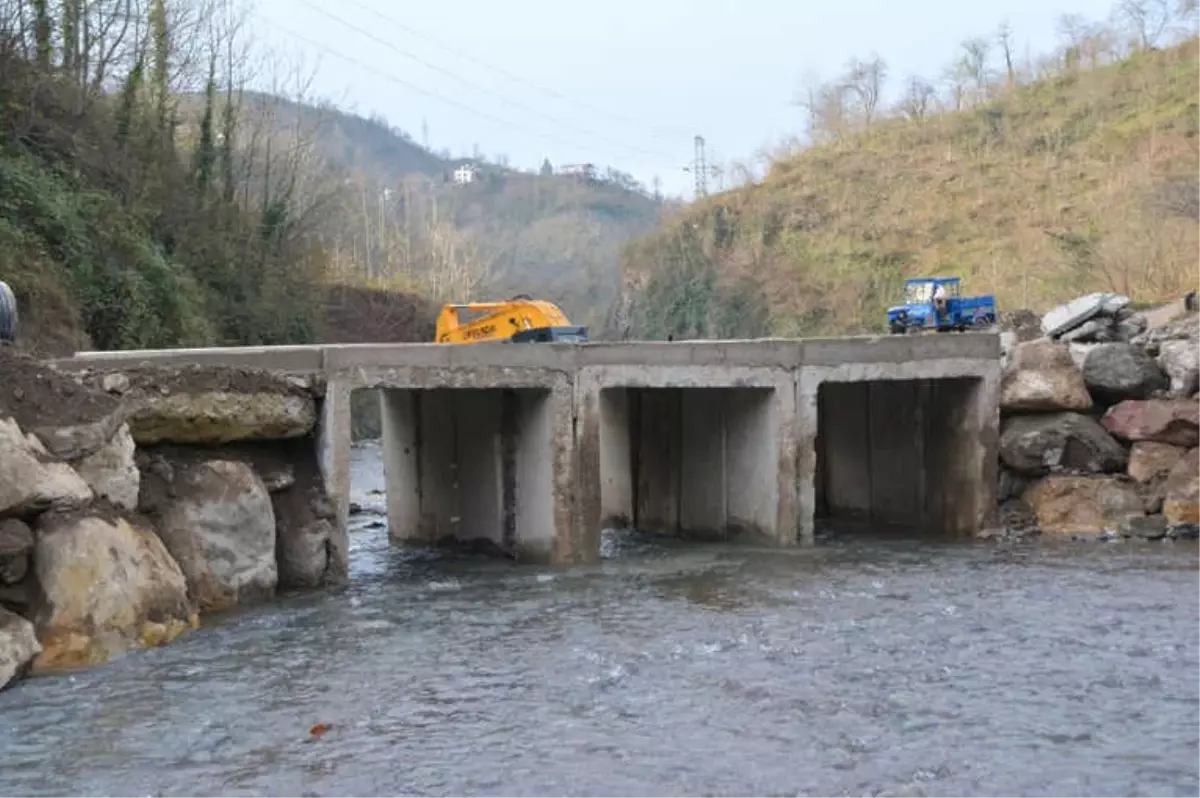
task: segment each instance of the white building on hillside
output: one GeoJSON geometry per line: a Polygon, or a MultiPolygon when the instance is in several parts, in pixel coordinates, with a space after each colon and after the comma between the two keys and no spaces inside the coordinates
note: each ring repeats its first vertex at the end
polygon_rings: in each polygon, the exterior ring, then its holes
{"type": "Polygon", "coordinates": [[[477,166],[473,164],[467,163],[459,166],[453,173],[454,182],[458,185],[464,185],[472,183],[479,176],[479,170],[477,166]]]}

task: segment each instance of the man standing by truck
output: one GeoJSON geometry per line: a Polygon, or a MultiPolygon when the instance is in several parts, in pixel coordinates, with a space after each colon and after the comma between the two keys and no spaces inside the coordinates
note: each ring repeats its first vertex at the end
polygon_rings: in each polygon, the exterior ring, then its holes
{"type": "Polygon", "coordinates": [[[945,316],[947,292],[943,283],[939,282],[935,284],[932,296],[935,326],[945,316]]]}

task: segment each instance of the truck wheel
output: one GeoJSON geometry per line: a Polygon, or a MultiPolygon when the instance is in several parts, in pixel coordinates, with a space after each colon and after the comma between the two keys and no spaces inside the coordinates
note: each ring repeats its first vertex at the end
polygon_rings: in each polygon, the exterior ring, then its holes
{"type": "Polygon", "coordinates": [[[18,315],[16,299],[10,287],[0,280],[0,343],[14,343],[16,338],[18,315]]]}

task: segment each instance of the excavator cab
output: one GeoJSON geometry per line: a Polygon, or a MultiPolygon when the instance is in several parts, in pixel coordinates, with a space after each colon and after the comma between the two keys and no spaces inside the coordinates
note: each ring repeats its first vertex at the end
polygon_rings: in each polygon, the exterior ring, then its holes
{"type": "Polygon", "coordinates": [[[486,341],[522,342],[587,342],[587,328],[571,324],[560,308],[550,302],[533,299],[527,295],[518,295],[507,301],[448,304],[443,307],[437,319],[436,341],[440,343],[470,343],[486,341]]]}
{"type": "Polygon", "coordinates": [[[535,342],[584,342],[588,340],[586,326],[555,326],[549,327],[520,330],[512,335],[510,339],[512,343],[535,342]]]}

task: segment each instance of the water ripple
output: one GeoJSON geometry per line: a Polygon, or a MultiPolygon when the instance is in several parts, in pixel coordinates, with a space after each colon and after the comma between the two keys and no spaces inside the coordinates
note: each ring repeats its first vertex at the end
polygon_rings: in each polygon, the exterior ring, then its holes
{"type": "Polygon", "coordinates": [[[0,694],[0,794],[118,794],[338,795],[343,794],[669,795],[1057,795],[1198,794],[1200,615],[1195,545],[1039,546],[1000,552],[994,546],[836,542],[808,552],[672,545],[622,536],[600,567],[555,571],[394,551],[379,528],[354,532],[352,586],[329,596],[302,595],[217,618],[168,647],[122,657],[101,668],[28,680],[0,694]],[[317,721],[333,724],[324,736],[310,740],[307,729],[317,721]]]}

